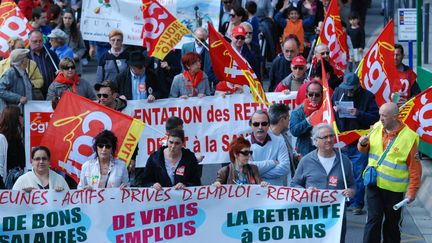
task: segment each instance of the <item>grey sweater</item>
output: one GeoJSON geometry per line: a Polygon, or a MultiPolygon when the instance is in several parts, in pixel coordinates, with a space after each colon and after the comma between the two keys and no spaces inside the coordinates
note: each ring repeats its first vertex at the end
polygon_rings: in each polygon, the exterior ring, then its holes
{"type": "MultiPolygon", "coordinates": [[[[305,188],[314,187],[320,189],[329,189],[334,190],[339,189],[345,189],[344,184],[342,170],[340,160],[340,156],[338,152],[336,152],[336,157],[332,167],[328,175],[326,171],[319,160],[317,152],[317,148],[302,158],[295,173],[293,180],[292,178],[291,186],[296,187],[300,187],[305,188]]],[[[355,182],[352,168],[352,164],[346,155],[342,155],[343,164],[348,188],[355,189],[355,182]]]]}

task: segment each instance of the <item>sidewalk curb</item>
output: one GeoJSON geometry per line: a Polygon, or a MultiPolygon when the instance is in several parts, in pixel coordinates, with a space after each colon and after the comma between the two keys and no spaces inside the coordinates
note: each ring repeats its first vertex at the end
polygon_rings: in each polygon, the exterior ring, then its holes
{"type": "Polygon", "coordinates": [[[422,160],[422,173],[421,186],[417,194],[417,200],[411,205],[407,207],[408,211],[413,218],[414,222],[420,231],[424,238],[427,243],[432,243],[432,200],[430,200],[432,197],[432,190],[429,189],[432,187],[432,165],[431,160],[422,160]]]}

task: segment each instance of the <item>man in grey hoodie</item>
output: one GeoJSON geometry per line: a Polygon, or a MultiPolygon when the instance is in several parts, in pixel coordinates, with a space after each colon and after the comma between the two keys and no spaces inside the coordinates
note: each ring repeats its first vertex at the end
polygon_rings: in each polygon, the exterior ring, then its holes
{"type": "MultiPolygon", "coordinates": [[[[352,198],[355,193],[355,182],[352,169],[351,161],[344,155],[342,155],[342,164],[341,161],[339,152],[336,152],[334,148],[334,143],[335,133],[331,125],[322,122],[312,129],[312,139],[314,144],[317,148],[302,158],[299,164],[291,183],[291,186],[304,188],[312,190],[341,190],[345,197],[352,198]],[[346,188],[344,182],[346,180],[346,188]]],[[[341,242],[345,242],[346,226],[346,219],[344,214],[342,229],[341,242]]]]}

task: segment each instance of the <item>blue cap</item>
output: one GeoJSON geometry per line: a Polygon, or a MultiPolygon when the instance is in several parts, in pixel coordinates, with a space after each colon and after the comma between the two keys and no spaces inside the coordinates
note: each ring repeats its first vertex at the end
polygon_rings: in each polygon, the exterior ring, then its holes
{"type": "Polygon", "coordinates": [[[358,76],[354,73],[347,73],[344,75],[343,82],[338,86],[343,89],[348,89],[346,90],[357,88],[360,84],[360,82],[358,76]]]}

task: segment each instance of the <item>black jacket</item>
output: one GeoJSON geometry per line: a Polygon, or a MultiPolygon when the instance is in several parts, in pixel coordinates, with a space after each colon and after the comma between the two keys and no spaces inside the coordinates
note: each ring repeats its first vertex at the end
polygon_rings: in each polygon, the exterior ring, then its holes
{"type": "Polygon", "coordinates": [[[165,165],[165,160],[163,152],[168,146],[163,146],[155,152],[151,154],[147,162],[145,169],[136,175],[136,181],[135,186],[140,187],[151,187],[156,183],[160,183],[162,187],[171,187],[175,185],[180,182],[187,186],[201,186],[200,176],[201,178],[201,167],[198,163],[194,153],[187,149],[182,148],[182,156],[177,167],[175,171],[174,180],[174,184],[172,184],[167,172],[165,165]]]}
{"type": "Polygon", "coordinates": [[[345,90],[338,87],[335,89],[331,99],[334,106],[338,100],[339,102],[342,96],[342,101],[353,101],[354,107],[358,109],[359,113],[357,118],[339,118],[338,112],[335,112],[335,117],[338,128],[340,132],[342,132],[357,129],[368,129],[372,125],[379,120],[379,109],[375,101],[375,97],[371,92],[360,87],[356,92],[353,97],[349,97],[345,94],[344,96],[345,90]]]}
{"type": "MultiPolygon", "coordinates": [[[[124,95],[127,99],[128,100],[132,100],[132,89],[131,74],[130,67],[128,67],[122,72],[118,75],[116,79],[116,83],[118,84],[118,91],[119,95],[124,95]]],[[[150,86],[153,90],[152,94],[156,99],[160,99],[160,95],[158,87],[158,82],[156,74],[149,68],[146,68],[145,72],[146,78],[145,82],[146,82],[147,95],[149,93],[148,90],[150,86]]]]}

